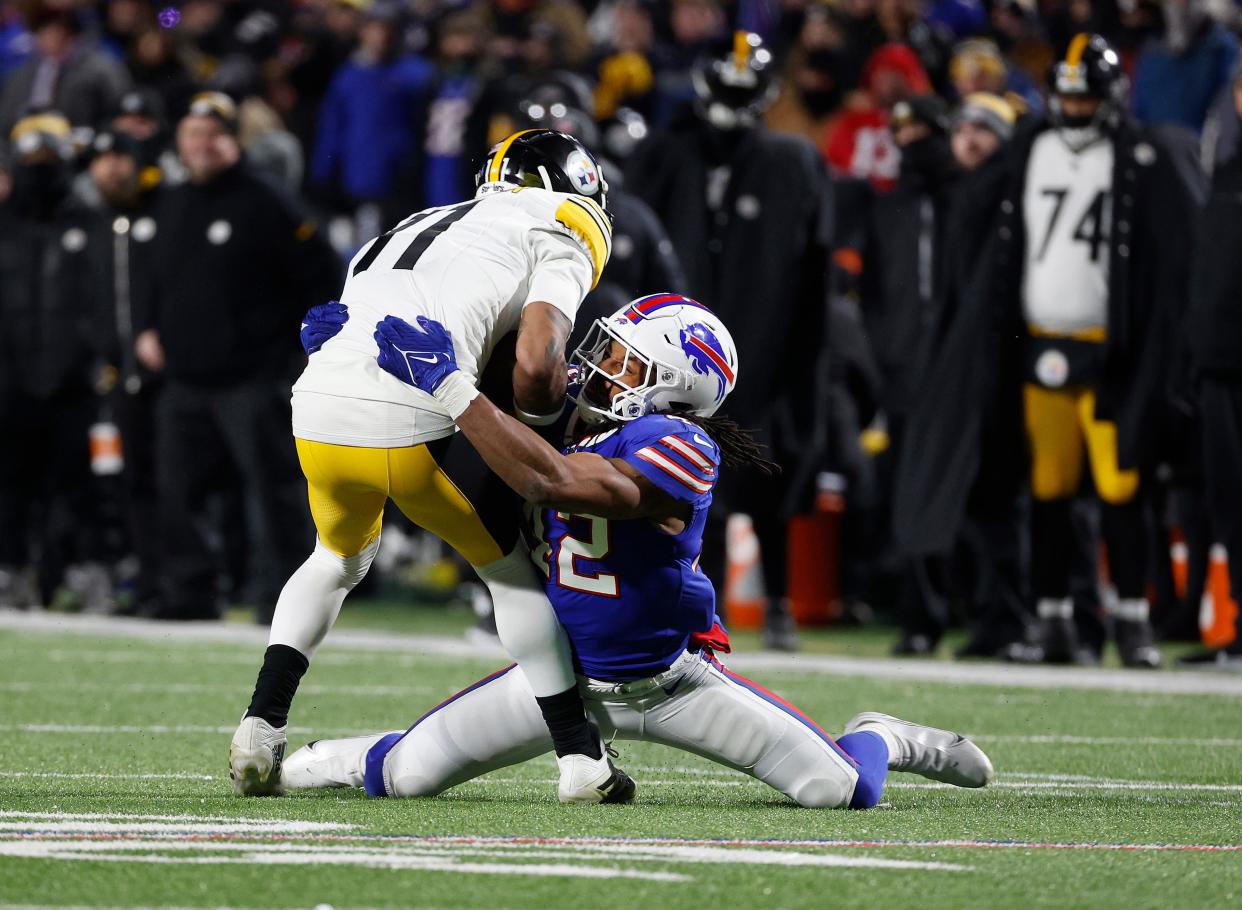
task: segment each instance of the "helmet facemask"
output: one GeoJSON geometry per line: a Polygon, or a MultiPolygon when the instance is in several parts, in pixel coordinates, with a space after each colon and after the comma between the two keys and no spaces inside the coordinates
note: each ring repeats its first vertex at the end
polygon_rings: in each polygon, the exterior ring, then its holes
{"type": "Polygon", "coordinates": [[[1053,122],[1066,145],[1076,152],[1081,151],[1109,133],[1116,122],[1117,108],[1109,99],[1098,99],[1100,103],[1092,115],[1085,117],[1070,116],[1063,111],[1060,97],[1054,94],[1049,101],[1049,112],[1053,122]]]}
{"type": "Polygon", "coordinates": [[[583,383],[577,399],[577,409],[581,418],[590,423],[613,422],[627,422],[643,416],[654,409],[652,398],[660,392],[673,392],[686,388],[686,382],[681,370],[671,365],[644,355],[603,319],[597,319],[570,359],[570,364],[579,368],[583,383]],[[620,391],[612,394],[611,386],[620,387],[620,391]]]}

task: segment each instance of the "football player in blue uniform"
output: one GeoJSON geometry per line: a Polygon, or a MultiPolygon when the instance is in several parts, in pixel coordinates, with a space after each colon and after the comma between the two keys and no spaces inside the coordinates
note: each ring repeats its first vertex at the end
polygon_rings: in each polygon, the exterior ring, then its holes
{"type": "MultiPolygon", "coordinates": [[[[720,466],[771,468],[748,435],[716,412],[737,381],[737,352],[726,328],[705,306],[676,294],[657,294],[637,300],[595,325],[573,358],[583,384],[568,418],[567,447],[560,453],[538,434],[499,409],[458,372],[451,333],[432,319],[420,316],[417,327],[390,316],[376,327],[380,367],[453,406],[456,423],[489,466],[532,506],[531,555],[571,644],[586,709],[605,737],[656,742],[693,752],[760,779],[803,806],[868,808],[879,801],[890,768],[965,787],[985,786],[993,768],[981,749],[957,734],[870,712],[855,716],[837,741],[781,697],[725,668],[715,652],[729,652],[728,639],[716,618],[714,588],[697,566],[703,526],[720,466]]],[[[551,751],[552,742],[522,670],[514,664],[479,681],[433,709],[404,731],[309,743],[286,761],[281,775],[286,788],[360,786],[373,796],[430,796],[483,774],[551,751]]],[[[632,786],[609,793],[605,801],[631,800],[632,786]]]]}

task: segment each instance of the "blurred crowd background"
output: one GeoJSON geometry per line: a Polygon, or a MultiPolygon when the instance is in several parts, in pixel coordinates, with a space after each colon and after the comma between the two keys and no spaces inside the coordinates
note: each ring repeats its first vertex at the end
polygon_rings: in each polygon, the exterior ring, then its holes
{"type": "MultiPolygon", "coordinates": [[[[779,478],[725,479],[702,566],[738,605],[758,600],[767,644],[796,648],[796,622],[894,623],[897,653],[928,654],[955,625],[969,630],[963,656],[1094,663],[1112,629],[1127,664],[1158,664],[1151,637],[1197,641],[1205,589],[1221,615],[1229,587],[1211,584],[1231,535],[1242,461],[1235,371],[1242,370],[1242,231],[1237,231],[1240,7],[1230,0],[184,0],[4,0],[0,12],[0,605],[131,613],[167,619],[214,618],[225,603],[251,603],[266,620],[282,583],[308,552],[312,536],[288,430],[288,388],[302,365],[298,319],[308,306],[336,297],[350,256],[410,212],[472,196],[476,163],[488,147],[519,127],[545,125],[577,134],[604,159],[616,221],[613,258],[580,323],[643,293],[683,291],[720,311],[739,343],[742,380],[727,410],[756,429],[785,469],[779,478]],[[1108,39],[1120,81],[1094,93],[1109,111],[1092,122],[1117,148],[1107,212],[1079,221],[1073,239],[1111,249],[1109,331],[1153,339],[1112,357],[1093,389],[1143,401],[1112,446],[1142,482],[1106,477],[1090,413],[1079,420],[1088,450],[1050,492],[1032,469],[1030,381],[1020,376],[1022,317],[1002,292],[1031,145],[1020,137],[1047,125],[1072,126],[1049,96],[1049,77],[1082,32],[1108,39]]],[[[391,517],[371,584],[410,584],[460,597],[452,559],[391,517]]],[[[1212,660],[1233,632],[1217,630],[1212,660]]]]}

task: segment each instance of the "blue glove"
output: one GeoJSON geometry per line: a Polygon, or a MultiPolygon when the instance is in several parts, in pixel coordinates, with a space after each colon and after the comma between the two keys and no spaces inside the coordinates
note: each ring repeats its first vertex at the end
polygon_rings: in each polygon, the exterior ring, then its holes
{"type": "Polygon", "coordinates": [[[452,337],[442,324],[425,316],[416,317],[417,327],[391,314],[377,324],[374,338],[379,348],[378,362],[381,368],[405,383],[433,395],[450,375],[458,371],[452,337]]]}
{"type": "Polygon", "coordinates": [[[328,303],[314,306],[308,310],[303,320],[300,333],[301,345],[308,356],[318,351],[324,343],[340,332],[348,318],[348,307],[335,300],[328,303]]]}

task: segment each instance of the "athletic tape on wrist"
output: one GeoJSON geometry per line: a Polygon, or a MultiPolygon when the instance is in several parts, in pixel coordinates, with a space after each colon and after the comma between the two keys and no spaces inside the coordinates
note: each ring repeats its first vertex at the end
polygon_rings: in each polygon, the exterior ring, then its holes
{"type": "Polygon", "coordinates": [[[478,389],[464,377],[460,371],[454,371],[447,376],[433,394],[436,399],[448,412],[455,421],[467,409],[470,404],[479,394],[478,389]]]}
{"type": "Polygon", "coordinates": [[[522,422],[530,426],[537,426],[539,427],[551,425],[557,421],[563,411],[559,409],[547,414],[536,414],[525,411],[518,406],[515,401],[514,406],[515,416],[522,422]]]}

